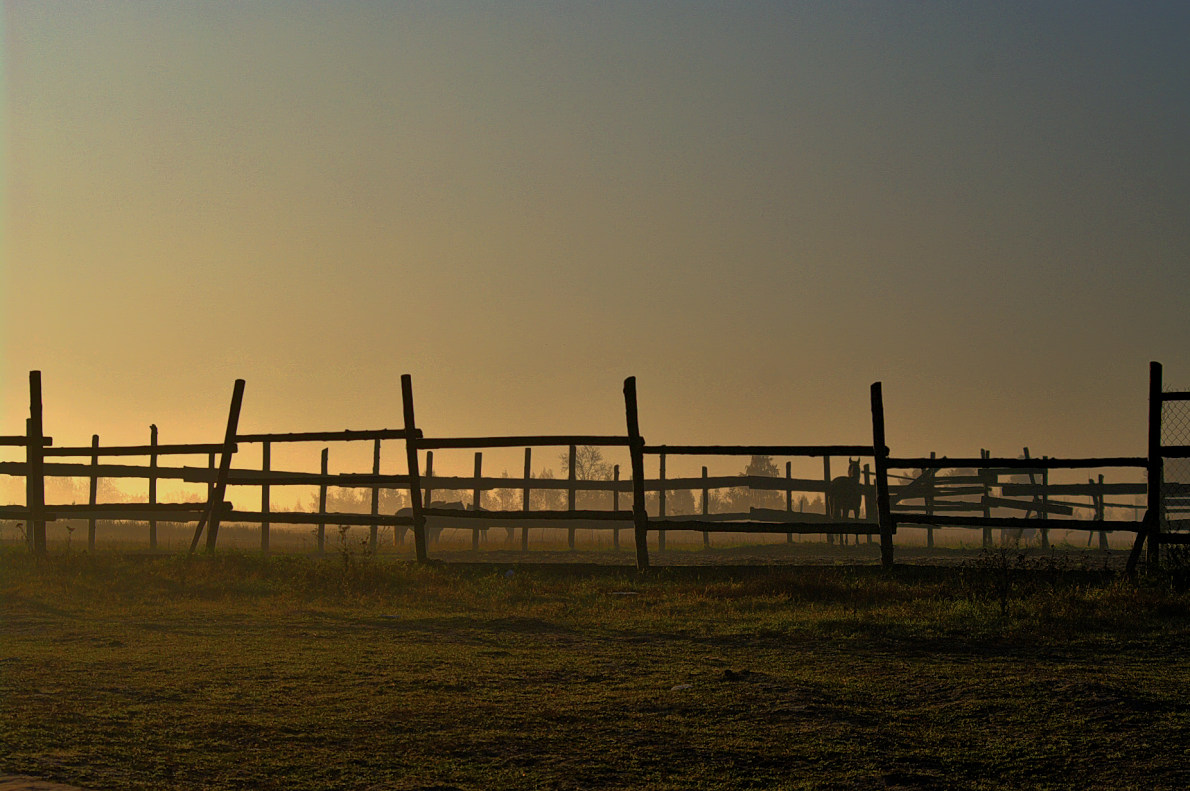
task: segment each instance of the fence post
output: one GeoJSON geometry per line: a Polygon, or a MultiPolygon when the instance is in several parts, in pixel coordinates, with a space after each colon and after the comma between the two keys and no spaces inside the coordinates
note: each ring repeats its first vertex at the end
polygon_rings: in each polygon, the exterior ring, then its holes
{"type": "Polygon", "coordinates": [[[426,487],[423,494],[423,503],[425,507],[432,507],[433,502],[432,497],[432,483],[428,480],[434,476],[433,469],[434,452],[430,450],[426,452],[426,465],[425,474],[427,479],[426,483],[426,487]]]}
{"type": "Polygon", "coordinates": [[[231,461],[236,447],[235,442],[245,385],[245,379],[236,379],[234,385],[232,398],[222,451],[221,461],[214,485],[210,490],[208,505],[196,528],[190,550],[191,554],[195,551],[204,527],[209,524],[207,535],[207,551],[215,550],[222,508],[231,461]]]}
{"type": "MultiPolygon", "coordinates": [[[[474,477],[476,480],[472,500],[472,511],[479,511],[481,506],[481,492],[478,479],[482,476],[482,452],[476,451],[474,454],[474,477]]],[[[479,548],[480,527],[477,527],[472,530],[472,550],[476,552],[479,548]]]]}
{"type": "Polygon", "coordinates": [[[1160,562],[1159,538],[1162,497],[1161,488],[1163,473],[1163,461],[1161,453],[1161,423],[1163,398],[1162,365],[1155,361],[1150,361],[1149,401],[1148,407],[1146,512],[1144,516],[1142,529],[1137,533],[1127,564],[1128,574],[1134,573],[1144,542],[1148,539],[1148,562],[1155,568],[1160,562]]]}
{"type": "Polygon", "coordinates": [[[45,507],[45,490],[43,456],[43,417],[41,371],[29,371],[30,395],[30,417],[26,425],[27,432],[26,441],[26,508],[28,512],[27,526],[30,543],[34,554],[43,556],[47,554],[45,507]]]}
{"type": "MultiPolygon", "coordinates": [[[[378,476],[380,472],[381,439],[375,438],[373,444],[373,461],[372,474],[378,476]]],[[[372,516],[379,516],[379,487],[374,485],[371,489],[370,511],[372,516]]],[[[369,525],[369,550],[374,553],[378,550],[378,524],[369,525]]]]}
{"type": "MultiPolygon", "coordinates": [[[[831,480],[831,473],[830,456],[823,456],[823,463],[824,491],[823,497],[824,513],[829,521],[830,518],[830,509],[827,497],[831,480]]],[[[826,535],[828,545],[833,545],[835,542],[833,533],[828,532],[826,535]]]]}
{"type": "MultiPolygon", "coordinates": [[[[327,484],[325,479],[328,474],[329,467],[328,462],[329,452],[329,448],[323,448],[321,452],[320,467],[320,473],[323,479],[320,484],[319,489],[319,514],[326,514],[327,490],[327,484]]],[[[325,522],[319,522],[317,526],[316,541],[317,549],[317,553],[321,555],[325,552],[325,522]]]]}
{"type": "MultiPolygon", "coordinates": [[[[261,486],[261,509],[262,513],[261,526],[261,552],[266,555],[270,552],[270,523],[269,519],[270,509],[270,487],[266,480],[261,486]]],[[[271,442],[265,439],[262,443],[262,472],[267,473],[271,470],[271,442]]]]}
{"type": "Polygon", "coordinates": [[[876,477],[878,520],[881,537],[881,559],[883,567],[890,568],[893,564],[893,535],[895,531],[895,525],[891,511],[888,481],[888,451],[885,438],[885,426],[881,382],[871,384],[871,406],[873,425],[873,448],[876,477]]]}
{"type": "MultiPolygon", "coordinates": [[[[158,442],[158,430],[156,424],[150,424],[150,444],[151,448],[149,468],[148,491],[148,500],[151,505],[157,505],[157,478],[158,456],[156,449],[158,442]]],[[[151,552],[157,549],[157,520],[151,517],[149,521],[149,543],[151,552]]]]}
{"type": "MultiPolygon", "coordinates": [[[[665,454],[661,453],[659,457],[659,518],[664,519],[666,515],[666,497],[664,488],[666,475],[666,461],[665,454]]],[[[658,531],[658,551],[664,551],[666,547],[666,531],[662,529],[658,531]]]]}
{"type": "MultiPolygon", "coordinates": [[[[617,512],[620,510],[619,505],[619,490],[618,483],[620,479],[620,467],[618,464],[613,466],[613,512],[617,512]]],[[[619,550],[620,529],[615,521],[613,529],[613,549],[619,550]]]]}
{"type": "MultiPolygon", "coordinates": [[[[1101,472],[1098,476],[1097,494],[1095,499],[1096,505],[1096,517],[1099,521],[1103,521],[1106,517],[1104,495],[1104,476],[1101,472]]],[[[1099,549],[1106,552],[1109,548],[1108,539],[1106,531],[1101,530],[1099,533],[1099,549]]]]}
{"type": "MultiPolygon", "coordinates": [[[[978,472],[984,490],[981,498],[984,518],[989,520],[991,516],[989,500],[991,493],[986,472],[986,467],[981,467],[978,472]]],[[[992,527],[982,527],[982,547],[986,549],[991,547],[993,543],[992,532],[992,527]]],[[[980,458],[985,459],[990,458],[990,450],[984,449],[980,449],[980,458]]]]}
{"type": "Polygon", "coordinates": [[[427,561],[427,547],[425,527],[425,519],[422,513],[422,507],[417,440],[411,379],[410,374],[403,374],[401,380],[406,449],[410,492],[411,510],[414,523],[413,527],[416,559],[418,563],[427,561]]]}
{"type": "MultiPolygon", "coordinates": [[[[1043,511],[1042,518],[1046,519],[1050,519],[1049,500],[1049,468],[1045,467],[1042,471],[1042,505],[1043,511]]],[[[1046,550],[1050,549],[1048,528],[1044,528],[1039,529],[1041,549],[1046,550]]],[[[1042,460],[1048,459],[1048,456],[1043,455],[1042,460]]]]}
{"type": "MultiPolygon", "coordinates": [[[[787,514],[791,514],[793,510],[792,505],[792,494],[791,481],[792,461],[787,461],[785,466],[786,488],[786,506],[787,514]]],[[[786,533],[787,539],[787,543],[793,543],[793,532],[786,533]]]]}
{"type": "Polygon", "coordinates": [[[624,383],[624,390],[627,431],[631,461],[633,484],[633,516],[638,570],[646,570],[650,567],[647,544],[648,520],[644,499],[644,441],[640,434],[639,426],[635,377],[627,377],[624,383]]]}
{"type": "MultiPolygon", "coordinates": [[[[568,475],[568,510],[574,511],[576,506],[576,491],[574,485],[576,478],[577,445],[571,444],[569,448],[568,466],[569,470],[568,475]]],[[[575,549],[576,528],[568,527],[568,548],[571,550],[575,549]]]]}
{"type": "Polygon", "coordinates": [[[1164,466],[1161,448],[1163,401],[1163,384],[1162,365],[1157,362],[1150,362],[1149,422],[1148,441],[1148,482],[1147,503],[1149,514],[1148,559],[1150,565],[1155,568],[1160,567],[1163,496],[1162,488],[1163,484],[1164,466]]]}
{"type": "MultiPolygon", "coordinates": [[[[708,488],[705,482],[708,476],[708,468],[704,465],[701,469],[701,474],[704,481],[701,493],[701,510],[704,517],[709,516],[709,493],[708,488]]],[[[704,547],[710,547],[709,531],[703,530],[703,541],[704,547]]]]}
{"type": "MultiPolygon", "coordinates": [[[[933,470],[934,474],[928,477],[928,486],[924,500],[925,510],[926,514],[932,516],[934,512],[934,493],[936,470],[933,470]]],[[[934,549],[934,525],[927,525],[927,548],[934,549]]],[[[932,460],[936,458],[936,452],[931,450],[930,457],[932,460]]]]}
{"type": "MultiPolygon", "coordinates": [[[[872,475],[869,464],[865,464],[863,468],[863,473],[865,493],[864,500],[864,509],[866,518],[870,519],[873,510],[874,500],[867,492],[871,486],[871,479],[872,475]]],[[[867,543],[872,544],[874,539],[870,531],[867,535],[867,543]]],[[[855,541],[858,545],[858,534],[855,541]]]]}
{"type": "MultiPolygon", "coordinates": [[[[528,513],[531,509],[531,491],[529,483],[532,476],[531,467],[531,448],[526,446],[524,454],[524,460],[523,477],[525,482],[522,491],[522,508],[523,512],[528,513]]],[[[527,551],[528,547],[529,531],[528,522],[528,520],[522,528],[521,537],[521,551],[527,551]]]]}
{"type": "MultiPolygon", "coordinates": [[[[92,435],[91,472],[89,478],[89,504],[93,509],[97,502],[97,484],[98,480],[96,470],[99,460],[98,450],[99,444],[99,435],[92,435]]],[[[95,548],[97,520],[92,512],[88,521],[88,551],[94,552],[95,548]]]]}

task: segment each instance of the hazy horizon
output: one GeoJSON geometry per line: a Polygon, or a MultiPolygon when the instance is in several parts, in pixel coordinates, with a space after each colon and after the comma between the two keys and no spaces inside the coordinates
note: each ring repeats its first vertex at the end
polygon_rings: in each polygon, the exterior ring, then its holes
{"type": "Polygon", "coordinates": [[[412,374],[418,423],[429,435],[623,434],[623,378],[637,376],[642,434],[651,443],[870,443],[869,384],[883,381],[888,442],[894,454],[997,455],[1143,455],[1149,360],[1162,361],[1169,387],[1190,386],[1190,54],[1190,6],[1178,3],[608,3],[47,3],[10,0],[3,5],[0,270],[0,434],[23,433],[30,369],[43,371],[46,432],[59,444],[144,443],[154,422],[164,442],[220,440],[234,378],[247,380],[242,432],[401,427],[400,374],[412,374]]]}

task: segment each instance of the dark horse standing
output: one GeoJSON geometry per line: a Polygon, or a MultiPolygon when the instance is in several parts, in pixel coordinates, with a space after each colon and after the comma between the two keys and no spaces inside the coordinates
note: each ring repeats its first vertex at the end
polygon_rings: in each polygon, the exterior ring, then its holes
{"type": "MultiPolygon", "coordinates": [[[[854,519],[860,519],[861,490],[859,482],[860,470],[859,459],[849,459],[848,475],[833,478],[827,487],[825,501],[828,518],[833,521],[841,521],[847,519],[848,512],[854,512],[854,519]]],[[[845,536],[841,536],[841,541],[845,544],[845,536]]]]}

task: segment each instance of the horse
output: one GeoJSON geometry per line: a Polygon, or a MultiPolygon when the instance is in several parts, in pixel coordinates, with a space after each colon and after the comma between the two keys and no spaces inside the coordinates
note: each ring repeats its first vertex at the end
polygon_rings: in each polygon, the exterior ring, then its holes
{"type": "MultiPolygon", "coordinates": [[[[861,491],[859,482],[860,470],[860,464],[859,459],[849,459],[848,475],[836,477],[828,484],[825,495],[826,511],[829,519],[833,521],[841,521],[847,519],[848,512],[854,512],[854,519],[860,519],[861,491]]],[[[840,536],[841,542],[845,544],[845,536],[840,536]]]]}

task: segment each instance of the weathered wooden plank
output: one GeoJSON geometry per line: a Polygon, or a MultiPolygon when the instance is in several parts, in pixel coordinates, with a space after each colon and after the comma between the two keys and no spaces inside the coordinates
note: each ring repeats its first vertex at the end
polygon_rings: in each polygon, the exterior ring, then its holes
{"type": "MultiPolygon", "coordinates": [[[[273,511],[268,514],[268,518],[274,523],[295,524],[332,524],[358,526],[398,526],[409,527],[414,526],[413,516],[400,516],[392,514],[377,514],[326,512],[307,512],[273,511]]],[[[223,515],[223,522],[259,522],[264,515],[259,511],[230,510],[223,515]]]]}
{"type": "MultiPolygon", "coordinates": [[[[240,434],[235,438],[241,442],[318,442],[341,441],[382,440],[384,439],[402,440],[411,435],[409,429],[376,429],[369,430],[314,431],[310,432],[240,434]]],[[[420,438],[420,431],[416,431],[415,436],[420,438]]]]}
{"type": "Polygon", "coordinates": [[[890,467],[924,469],[1001,467],[1015,472],[1032,469],[1064,469],[1110,467],[1145,467],[1148,462],[1144,457],[1064,458],[1027,459],[960,457],[953,458],[941,457],[937,458],[917,457],[889,457],[888,462],[890,467]]]}
{"type": "Polygon", "coordinates": [[[422,512],[425,517],[455,517],[469,520],[522,521],[536,518],[569,521],[599,519],[607,520],[612,519],[631,521],[633,515],[626,511],[615,511],[599,509],[549,510],[520,511],[464,510],[449,508],[423,507],[422,512]]]}
{"type": "Polygon", "coordinates": [[[685,530],[701,532],[773,534],[785,534],[791,532],[797,534],[866,535],[875,535],[880,533],[879,524],[872,522],[828,522],[812,523],[745,521],[728,522],[697,519],[683,519],[671,518],[663,520],[652,518],[650,522],[650,529],[685,530]]]}
{"type": "Polygon", "coordinates": [[[630,443],[625,436],[591,435],[527,435],[523,436],[432,438],[422,438],[417,442],[420,449],[468,449],[502,447],[542,447],[580,445],[607,446],[626,446],[630,443]]]}
{"type": "Polygon", "coordinates": [[[843,455],[873,456],[873,446],[861,445],[645,445],[644,452],[648,454],[693,455],[754,455],[819,457],[820,456],[843,455]]]}
{"type": "MultiPolygon", "coordinates": [[[[18,436],[10,435],[0,436],[0,447],[23,447],[28,443],[28,438],[23,435],[18,436]]],[[[49,437],[42,436],[42,442],[43,448],[52,445],[53,439],[49,437]]]]}
{"type": "Polygon", "coordinates": [[[978,528],[989,527],[1047,529],[1089,530],[1114,529],[1132,531],[1143,531],[1143,523],[1139,521],[1115,520],[1096,521],[1071,519],[1065,520],[1013,517],[1000,517],[931,515],[908,513],[897,513],[898,524],[913,524],[955,527],[971,527],[978,528]]]}
{"type": "MultiPolygon", "coordinates": [[[[1145,483],[1112,483],[1096,484],[1088,483],[1086,484],[1050,484],[1048,490],[1051,494],[1069,496],[1092,496],[1099,492],[1112,495],[1135,495],[1144,494],[1147,490],[1145,483]]],[[[999,485],[1004,496],[1041,496],[1042,488],[1041,484],[1019,483],[1003,483],[999,485]]]]}
{"type": "MultiPolygon", "coordinates": [[[[154,454],[161,455],[203,455],[220,452],[226,447],[222,444],[171,444],[155,445],[146,445],[110,446],[98,448],[99,457],[116,456],[149,456],[154,454]]],[[[58,457],[89,457],[93,455],[94,448],[88,446],[46,448],[43,455],[58,457]]],[[[235,449],[235,442],[231,444],[235,449]]]]}
{"type": "Polygon", "coordinates": [[[989,496],[982,499],[984,503],[993,508],[1004,508],[1072,516],[1074,509],[1070,505],[1057,503],[1053,501],[1023,501],[989,496]]]}

